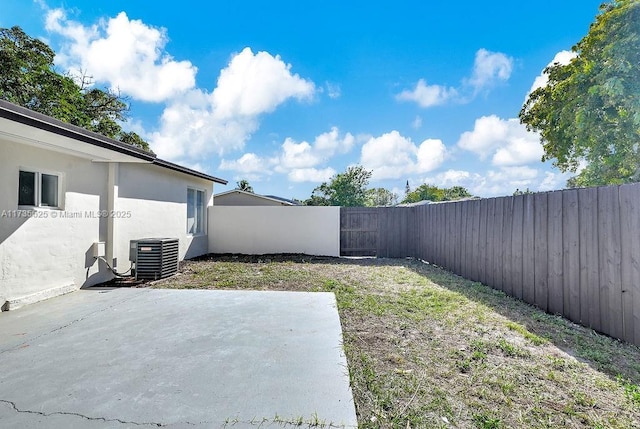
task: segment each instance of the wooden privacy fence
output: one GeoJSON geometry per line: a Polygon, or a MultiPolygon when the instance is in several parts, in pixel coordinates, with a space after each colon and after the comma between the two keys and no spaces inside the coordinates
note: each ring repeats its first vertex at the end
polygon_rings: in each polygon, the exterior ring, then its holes
{"type": "MultiPolygon", "coordinates": [[[[444,267],[466,278],[483,283],[532,304],[550,313],[562,315],[573,321],[640,346],[640,183],[617,186],[568,190],[515,196],[436,204],[407,208],[388,208],[366,209],[377,211],[378,234],[376,244],[376,255],[390,257],[413,256],[444,267]]],[[[350,209],[342,209],[345,217],[349,216],[350,209]]]]}
{"type": "Polygon", "coordinates": [[[374,208],[346,207],[341,207],[340,212],[340,252],[341,256],[376,256],[378,253],[378,210],[374,208]]]}
{"type": "Polygon", "coordinates": [[[341,222],[340,229],[340,252],[342,256],[363,256],[398,257],[413,256],[415,247],[416,219],[415,215],[406,208],[385,208],[342,207],[340,215],[341,222]]]}

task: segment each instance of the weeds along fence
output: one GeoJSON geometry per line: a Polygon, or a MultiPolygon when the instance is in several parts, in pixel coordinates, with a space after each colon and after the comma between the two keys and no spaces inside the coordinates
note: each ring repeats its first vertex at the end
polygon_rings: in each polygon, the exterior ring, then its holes
{"type": "Polygon", "coordinates": [[[377,239],[367,239],[370,248],[375,246],[375,255],[383,257],[415,257],[441,266],[468,279],[480,282],[534,305],[550,313],[562,315],[575,322],[640,346],[640,183],[619,186],[579,189],[437,204],[406,208],[344,209],[341,218],[342,240],[346,243],[358,241],[358,216],[377,216],[377,239]]]}

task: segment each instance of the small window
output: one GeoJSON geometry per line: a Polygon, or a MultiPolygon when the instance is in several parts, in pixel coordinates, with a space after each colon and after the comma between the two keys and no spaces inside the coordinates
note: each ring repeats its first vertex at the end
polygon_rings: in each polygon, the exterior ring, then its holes
{"type": "Polygon", "coordinates": [[[19,173],[18,206],[25,206],[46,207],[59,208],[59,176],[54,174],[48,174],[30,171],[21,171],[19,173]]]}
{"type": "Polygon", "coordinates": [[[36,173],[32,172],[20,171],[19,174],[19,205],[25,205],[36,206],[36,173]]]}
{"type": "Polygon", "coordinates": [[[41,174],[41,206],[54,207],[58,207],[58,177],[54,175],[46,174],[41,174]]]}
{"type": "Polygon", "coordinates": [[[188,188],[187,193],[187,234],[202,234],[204,231],[205,199],[205,191],[188,188]]]}

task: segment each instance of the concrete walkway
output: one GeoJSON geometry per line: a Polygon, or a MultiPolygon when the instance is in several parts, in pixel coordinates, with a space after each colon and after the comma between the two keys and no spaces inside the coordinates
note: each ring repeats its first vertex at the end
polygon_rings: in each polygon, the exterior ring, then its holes
{"type": "Polygon", "coordinates": [[[357,427],[334,294],[324,293],[130,289],[89,289],[0,314],[0,428],[92,428],[119,427],[220,428],[357,427]]]}

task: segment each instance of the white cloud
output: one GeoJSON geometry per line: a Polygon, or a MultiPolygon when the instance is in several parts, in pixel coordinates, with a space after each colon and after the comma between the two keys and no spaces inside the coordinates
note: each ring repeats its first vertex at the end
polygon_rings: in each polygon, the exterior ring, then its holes
{"type": "Polygon", "coordinates": [[[567,181],[570,178],[575,174],[573,173],[549,172],[545,172],[544,178],[539,185],[537,189],[539,191],[548,191],[553,190],[564,189],[567,181]]]}
{"type": "Polygon", "coordinates": [[[254,53],[248,48],[233,56],[228,66],[221,71],[215,90],[211,94],[201,90],[193,90],[174,100],[165,108],[160,121],[160,127],[151,135],[152,149],[162,157],[173,158],[183,156],[194,158],[201,158],[212,152],[222,155],[230,151],[243,149],[245,143],[259,127],[259,115],[273,111],[281,104],[291,98],[302,99],[309,99],[314,94],[314,84],[290,73],[291,66],[283,62],[279,56],[273,56],[266,52],[254,53]]]}
{"type": "Polygon", "coordinates": [[[417,163],[415,167],[416,172],[421,173],[431,171],[439,167],[444,161],[446,153],[446,148],[442,141],[438,139],[426,139],[419,145],[417,153],[417,163]]]}
{"type": "Polygon", "coordinates": [[[219,118],[215,113],[215,107],[211,101],[210,95],[194,89],[194,94],[175,101],[165,108],[160,119],[160,127],[149,135],[152,149],[162,158],[174,159],[186,157],[194,159],[201,159],[213,152],[221,156],[230,151],[242,149],[246,141],[258,127],[258,117],[219,118]],[[201,103],[193,103],[196,98],[202,98],[201,103]]]}
{"type": "Polygon", "coordinates": [[[448,170],[439,174],[438,174],[434,180],[443,187],[461,186],[462,182],[463,183],[467,184],[474,178],[478,176],[475,174],[471,174],[470,172],[461,170],[448,170]]]}
{"type": "Polygon", "coordinates": [[[337,127],[334,127],[328,132],[318,135],[312,143],[304,141],[300,143],[296,143],[293,139],[287,138],[281,146],[282,150],[280,154],[274,162],[277,164],[276,171],[285,172],[295,169],[314,167],[327,161],[337,154],[344,154],[350,151],[355,143],[355,138],[352,134],[348,133],[341,137],[337,127]]]}
{"type": "Polygon", "coordinates": [[[269,160],[261,158],[261,157],[253,153],[247,153],[236,160],[227,160],[223,159],[220,163],[218,169],[224,171],[235,171],[234,180],[238,181],[244,179],[255,182],[264,180],[265,176],[269,177],[272,173],[270,166],[269,160]]]}
{"type": "Polygon", "coordinates": [[[434,84],[429,86],[424,79],[419,79],[413,90],[405,90],[395,96],[397,101],[414,101],[421,107],[426,108],[444,104],[450,101],[462,103],[468,103],[481,92],[490,89],[500,82],[505,82],[510,78],[513,66],[513,59],[505,54],[498,52],[491,52],[485,49],[479,49],[476,53],[471,77],[462,79],[462,83],[459,88],[449,87],[434,84]]]}
{"type": "Polygon", "coordinates": [[[341,95],[341,88],[339,84],[332,83],[327,81],[326,83],[325,81],[325,86],[327,91],[327,95],[332,99],[336,99],[340,97],[341,95]]]}
{"type": "MultiPolygon", "coordinates": [[[[555,64],[565,65],[569,64],[571,60],[577,56],[575,52],[564,50],[559,52],[555,55],[553,59],[545,68],[555,64]]],[[[548,82],[548,76],[543,70],[540,75],[536,77],[530,89],[525,98],[534,91],[539,88],[546,86],[548,82]]]]}
{"type": "Polygon", "coordinates": [[[472,76],[466,82],[474,88],[474,93],[477,93],[485,89],[493,87],[497,82],[506,81],[510,78],[514,60],[503,53],[497,52],[491,52],[485,49],[481,49],[476,52],[472,76]]]}
{"type": "Polygon", "coordinates": [[[245,153],[243,156],[236,160],[230,161],[223,159],[219,166],[219,170],[226,170],[235,171],[241,173],[263,173],[269,170],[268,162],[257,155],[253,153],[245,153]]]}
{"type": "Polygon", "coordinates": [[[480,195],[512,195],[516,189],[522,190],[529,189],[533,191],[538,189],[540,170],[529,167],[522,166],[520,167],[503,167],[497,170],[489,170],[482,179],[477,181],[472,185],[473,193],[480,195]]]}
{"type": "Polygon", "coordinates": [[[427,85],[425,79],[420,79],[413,90],[405,90],[396,96],[397,101],[414,101],[420,106],[424,108],[443,104],[452,98],[457,96],[457,90],[453,88],[448,88],[438,85],[427,85]]]}
{"type": "Polygon", "coordinates": [[[240,116],[255,116],[265,113],[271,112],[278,106],[290,98],[295,98],[299,100],[310,99],[316,90],[313,83],[291,73],[291,65],[284,63],[278,55],[273,56],[267,52],[253,53],[250,48],[246,48],[241,52],[233,57],[228,66],[221,71],[216,89],[213,91],[212,98],[216,116],[222,119],[232,118],[240,116]]]}
{"type": "Polygon", "coordinates": [[[106,82],[114,89],[120,90],[138,100],[160,102],[176,96],[194,87],[197,68],[188,61],[175,61],[164,49],[168,41],[165,29],[151,27],[138,20],[130,20],[124,11],[115,17],[103,20],[89,28],[67,18],[64,10],[59,9],[48,10],[46,18],[46,30],[63,36],[64,40],[61,51],[57,58],[63,66],[77,73],[83,71],[98,82],[106,82]]]}
{"type": "Polygon", "coordinates": [[[495,115],[490,115],[476,119],[473,131],[467,131],[462,134],[458,142],[458,146],[466,150],[476,153],[483,160],[498,146],[504,141],[507,133],[507,127],[503,120],[495,115]]]}
{"type": "Polygon", "coordinates": [[[252,183],[255,182],[261,182],[266,180],[267,181],[270,179],[260,174],[250,173],[246,173],[248,174],[239,175],[235,175],[233,176],[233,180],[237,182],[242,180],[246,180],[252,183]]]}
{"type": "Polygon", "coordinates": [[[533,162],[540,162],[544,151],[537,135],[527,132],[526,130],[516,128],[508,137],[508,141],[505,146],[499,148],[495,153],[492,159],[493,164],[499,166],[507,166],[527,164],[533,162]]]}
{"type": "Polygon", "coordinates": [[[418,129],[422,127],[423,121],[421,117],[417,115],[412,123],[412,127],[415,129],[418,129]]]}
{"type": "Polygon", "coordinates": [[[322,134],[316,137],[314,142],[314,146],[317,151],[327,157],[333,156],[334,154],[338,153],[342,154],[347,153],[351,150],[355,143],[355,138],[351,133],[347,133],[341,138],[337,127],[332,127],[330,131],[322,134]]]}
{"type": "Polygon", "coordinates": [[[184,166],[193,170],[206,173],[207,172],[207,168],[201,164],[196,162],[197,163],[181,162],[180,165],[184,166]]]}
{"type": "Polygon", "coordinates": [[[440,139],[427,139],[417,146],[408,138],[402,136],[399,132],[394,130],[379,137],[372,137],[363,145],[361,153],[361,163],[365,168],[373,171],[372,179],[377,180],[392,178],[398,178],[406,175],[431,171],[441,165],[445,158],[446,148],[440,139]]]}
{"type": "Polygon", "coordinates": [[[495,173],[490,172],[500,179],[513,179],[525,181],[531,179],[537,178],[539,174],[539,170],[528,166],[516,166],[514,167],[502,167],[499,172],[495,173]]]}
{"type": "Polygon", "coordinates": [[[294,169],[288,173],[288,179],[293,182],[312,182],[316,183],[328,181],[336,172],[332,167],[328,167],[323,169],[310,168],[294,169]]]}
{"type": "Polygon", "coordinates": [[[291,182],[320,182],[325,181],[335,174],[335,170],[329,167],[321,167],[333,156],[346,153],[351,150],[357,139],[349,133],[341,135],[338,128],[334,127],[329,131],[317,136],[312,143],[305,141],[298,143],[291,138],[286,138],[279,153],[272,157],[261,157],[254,153],[247,153],[236,160],[223,160],[220,164],[219,169],[235,171],[246,175],[258,173],[270,174],[274,171],[286,175],[291,182]]]}
{"type": "Polygon", "coordinates": [[[422,177],[418,184],[412,183],[412,190],[422,183],[426,183],[440,187],[462,186],[468,189],[471,194],[483,197],[504,196],[512,195],[517,190],[539,192],[561,189],[565,188],[566,181],[576,173],[548,171],[548,164],[541,164],[536,165],[512,166],[499,166],[480,172],[475,172],[451,169],[431,176],[422,177]]]}
{"type": "Polygon", "coordinates": [[[321,160],[320,156],[314,152],[312,146],[307,142],[296,143],[291,138],[287,138],[282,145],[282,154],[279,159],[279,167],[284,170],[289,169],[310,167],[319,164],[321,160]]]}
{"type": "Polygon", "coordinates": [[[404,169],[408,166],[412,167],[415,163],[417,148],[411,140],[400,135],[399,132],[394,130],[379,137],[372,137],[368,142],[363,145],[361,153],[361,161],[364,167],[368,169],[372,169],[378,178],[399,177],[404,169]]]}
{"type": "MultiPolygon", "coordinates": [[[[445,187],[462,186],[470,190],[473,185],[484,179],[481,175],[462,170],[453,170],[451,169],[432,176],[427,176],[422,179],[421,183],[425,183],[443,188],[445,187]]],[[[414,189],[420,185],[416,185],[411,187],[414,189]]]]}
{"type": "Polygon", "coordinates": [[[493,114],[476,119],[473,130],[465,132],[461,135],[457,144],[459,148],[476,153],[482,161],[491,155],[492,165],[505,166],[522,165],[540,161],[543,154],[543,149],[537,133],[528,132],[525,126],[521,125],[517,119],[502,119],[493,114]]]}
{"type": "MultiPolygon", "coordinates": [[[[519,166],[517,167],[500,167],[496,169],[489,170],[482,174],[461,170],[449,170],[434,176],[425,177],[422,183],[428,183],[440,187],[462,186],[468,189],[471,194],[484,197],[511,195],[516,189],[523,190],[528,189],[532,191],[538,191],[547,190],[553,188],[548,188],[549,184],[548,175],[554,173],[547,173],[543,175],[542,170],[526,166],[519,166]]],[[[556,181],[559,185],[560,178],[555,176],[556,181]]]]}
{"type": "Polygon", "coordinates": [[[188,61],[176,61],[164,50],[168,41],[166,29],[151,27],[139,20],[130,20],[124,11],[112,18],[103,19],[93,26],[85,26],[67,18],[64,9],[47,10],[46,29],[63,37],[63,47],[57,57],[65,67],[76,73],[83,71],[100,83],[104,83],[138,100],[167,103],[155,130],[141,133],[147,137],[153,149],[160,157],[188,162],[196,159],[200,161],[211,153],[222,155],[230,151],[243,149],[245,143],[258,128],[260,115],[271,112],[289,99],[306,100],[312,99],[315,92],[315,84],[291,72],[291,65],[266,52],[253,53],[249,47],[232,56],[228,65],[220,71],[215,89],[211,92],[195,87],[197,68],[188,61]]]}

